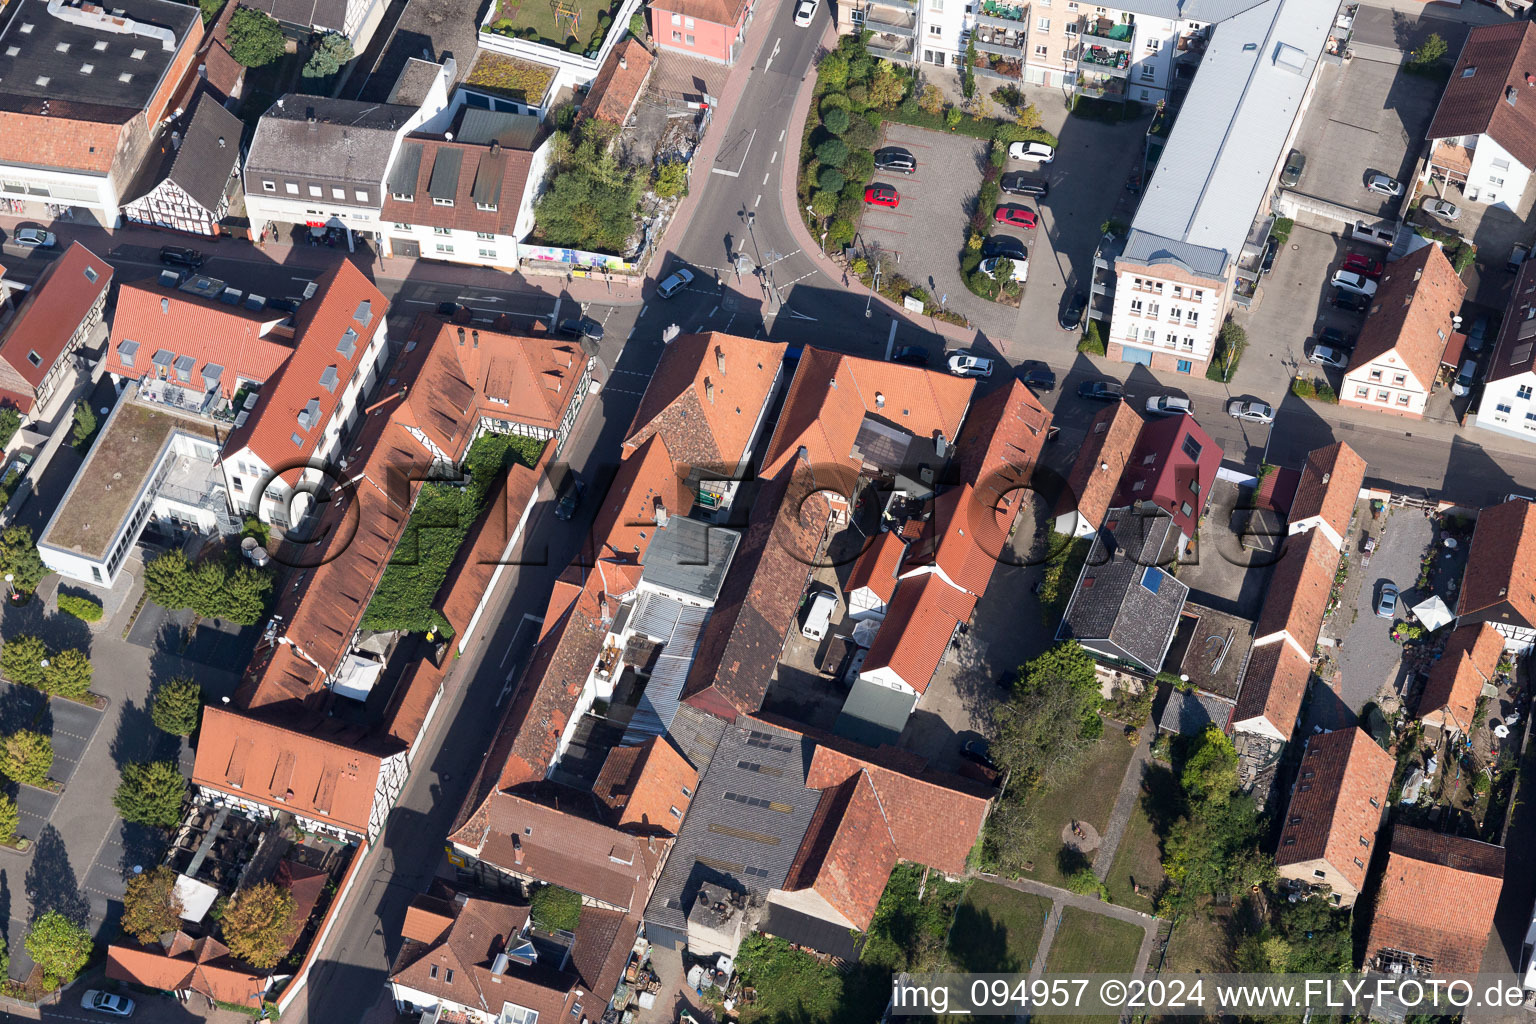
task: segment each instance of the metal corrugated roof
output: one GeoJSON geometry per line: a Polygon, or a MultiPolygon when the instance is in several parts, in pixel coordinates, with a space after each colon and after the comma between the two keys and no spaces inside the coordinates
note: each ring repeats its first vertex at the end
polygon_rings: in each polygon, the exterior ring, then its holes
{"type": "Polygon", "coordinates": [[[676,599],[651,592],[643,594],[638,604],[634,628],[654,640],[658,640],[663,644],[624,737],[624,744],[640,743],[648,737],[668,733],[679,707],[681,691],[697,650],[700,633],[709,615],[709,609],[686,604],[676,599]]]}
{"type": "Polygon", "coordinates": [[[463,154],[462,150],[441,147],[437,149],[429,181],[429,193],[436,200],[444,200],[450,203],[456,198],[463,154]]]}
{"type": "Polygon", "coordinates": [[[531,149],[539,131],[540,122],[538,117],[509,112],[467,107],[462,112],[457,139],[461,143],[476,145],[488,145],[494,141],[505,147],[525,150],[531,149]]]}
{"type": "Polygon", "coordinates": [[[642,580],[656,586],[711,602],[717,597],[740,539],[740,534],[679,516],[671,516],[657,532],[642,556],[642,580]]]}
{"type": "Polygon", "coordinates": [[[407,141],[401,148],[394,164],[389,173],[388,186],[391,193],[398,195],[414,195],[416,189],[423,152],[423,146],[419,143],[407,141]]]}
{"type": "Polygon", "coordinates": [[[867,745],[877,747],[882,744],[894,744],[898,742],[917,700],[916,694],[905,693],[884,685],[858,678],[853,685],[834,726],[834,733],[867,745]]]}

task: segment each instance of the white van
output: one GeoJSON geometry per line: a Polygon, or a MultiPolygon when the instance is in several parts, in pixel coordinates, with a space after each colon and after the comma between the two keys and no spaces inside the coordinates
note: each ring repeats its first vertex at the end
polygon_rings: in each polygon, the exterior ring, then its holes
{"type": "Polygon", "coordinates": [[[1476,370],[1476,361],[1472,359],[1467,359],[1463,363],[1452,385],[1452,394],[1458,396],[1463,396],[1469,393],[1474,382],[1476,370]]]}
{"type": "Polygon", "coordinates": [[[825,638],[830,626],[830,621],[837,604],[837,598],[833,593],[824,590],[816,593],[809,601],[805,619],[801,630],[804,637],[819,642],[825,638]]]}

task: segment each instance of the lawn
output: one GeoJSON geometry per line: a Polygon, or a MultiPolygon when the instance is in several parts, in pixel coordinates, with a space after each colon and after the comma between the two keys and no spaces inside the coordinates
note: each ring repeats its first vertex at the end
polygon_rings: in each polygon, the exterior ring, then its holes
{"type": "MultiPolygon", "coordinates": [[[[1139,926],[1074,907],[1064,907],[1047,958],[1046,971],[1050,973],[1071,974],[1102,973],[1128,973],[1133,969],[1145,932],[1139,926]]],[[[1052,1016],[1051,1024],[1074,1024],[1081,1021],[1113,1021],[1114,1016],[1052,1016]]]]}
{"type": "Polygon", "coordinates": [[[1063,885],[1068,873],[1062,868],[1078,866],[1058,863],[1062,852],[1061,831],[1073,820],[1090,824],[1101,833],[1105,829],[1134,748],[1119,728],[1110,726],[1085,757],[1080,767],[1055,787],[1031,795],[1026,799],[1034,813],[1036,824],[1026,841],[1027,855],[1034,863],[1034,870],[1026,876],[1053,885],[1063,885]]]}
{"type": "Polygon", "coordinates": [[[464,81],[466,86],[536,106],[541,105],[555,73],[552,67],[481,49],[464,81]]]}
{"type": "Polygon", "coordinates": [[[1160,836],[1177,813],[1180,796],[1177,778],[1163,765],[1152,763],[1145,774],[1141,793],[1115,855],[1106,883],[1112,902],[1151,914],[1165,877],[1161,865],[1160,836]]]}
{"type": "Polygon", "coordinates": [[[890,999],[890,972],[858,964],[843,971],[793,947],[782,939],[755,933],[743,940],[736,964],[744,983],[753,989],[752,998],[738,1006],[740,1024],[781,1024],[790,1020],[799,1024],[865,1024],[878,1018],[890,999]]]}
{"type": "Polygon", "coordinates": [[[969,972],[1029,972],[1052,904],[1045,898],[992,883],[976,882],[967,891],[955,914],[948,941],[949,952],[958,970],[969,972]]]}
{"type": "Polygon", "coordinates": [[[487,27],[493,32],[563,48],[570,52],[583,53],[600,45],[603,35],[609,26],[618,3],[601,0],[498,0],[495,16],[487,27]]]}
{"type": "Polygon", "coordinates": [[[1229,914],[1225,911],[1217,913],[1214,908],[1205,907],[1180,915],[1174,924],[1169,941],[1164,970],[1176,973],[1219,973],[1232,971],[1233,941],[1229,934],[1229,914]]]}

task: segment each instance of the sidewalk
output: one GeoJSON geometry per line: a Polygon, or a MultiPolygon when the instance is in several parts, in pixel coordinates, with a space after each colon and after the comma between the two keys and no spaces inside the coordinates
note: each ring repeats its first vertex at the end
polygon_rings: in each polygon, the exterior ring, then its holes
{"type": "Polygon", "coordinates": [[[1096,852],[1092,867],[1095,874],[1102,882],[1106,879],[1113,863],[1115,854],[1135,808],[1136,802],[1141,796],[1144,774],[1150,758],[1150,744],[1156,729],[1148,722],[1142,726],[1139,740],[1124,776],[1109,820],[1103,834],[1101,844],[1096,852]]]}
{"type": "Polygon", "coordinates": [[[1038,978],[1044,971],[1063,908],[1071,907],[1113,918],[1141,927],[1144,933],[1132,974],[1137,977],[1146,971],[1157,938],[1158,918],[1113,904],[1100,901],[1097,897],[1075,894],[1063,889],[1028,879],[1011,879],[984,872],[972,872],[971,876],[999,885],[1050,899],[1052,904],[1030,971],[1030,978],[1038,978]]]}

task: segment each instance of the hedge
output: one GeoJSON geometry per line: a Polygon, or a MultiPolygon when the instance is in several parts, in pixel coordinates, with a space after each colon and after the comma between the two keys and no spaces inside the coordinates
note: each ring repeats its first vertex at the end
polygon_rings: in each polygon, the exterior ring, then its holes
{"type": "Polygon", "coordinates": [[[97,622],[103,617],[103,607],[101,603],[89,597],[60,593],[57,597],[57,604],[60,611],[73,616],[86,622],[97,622]]]}

